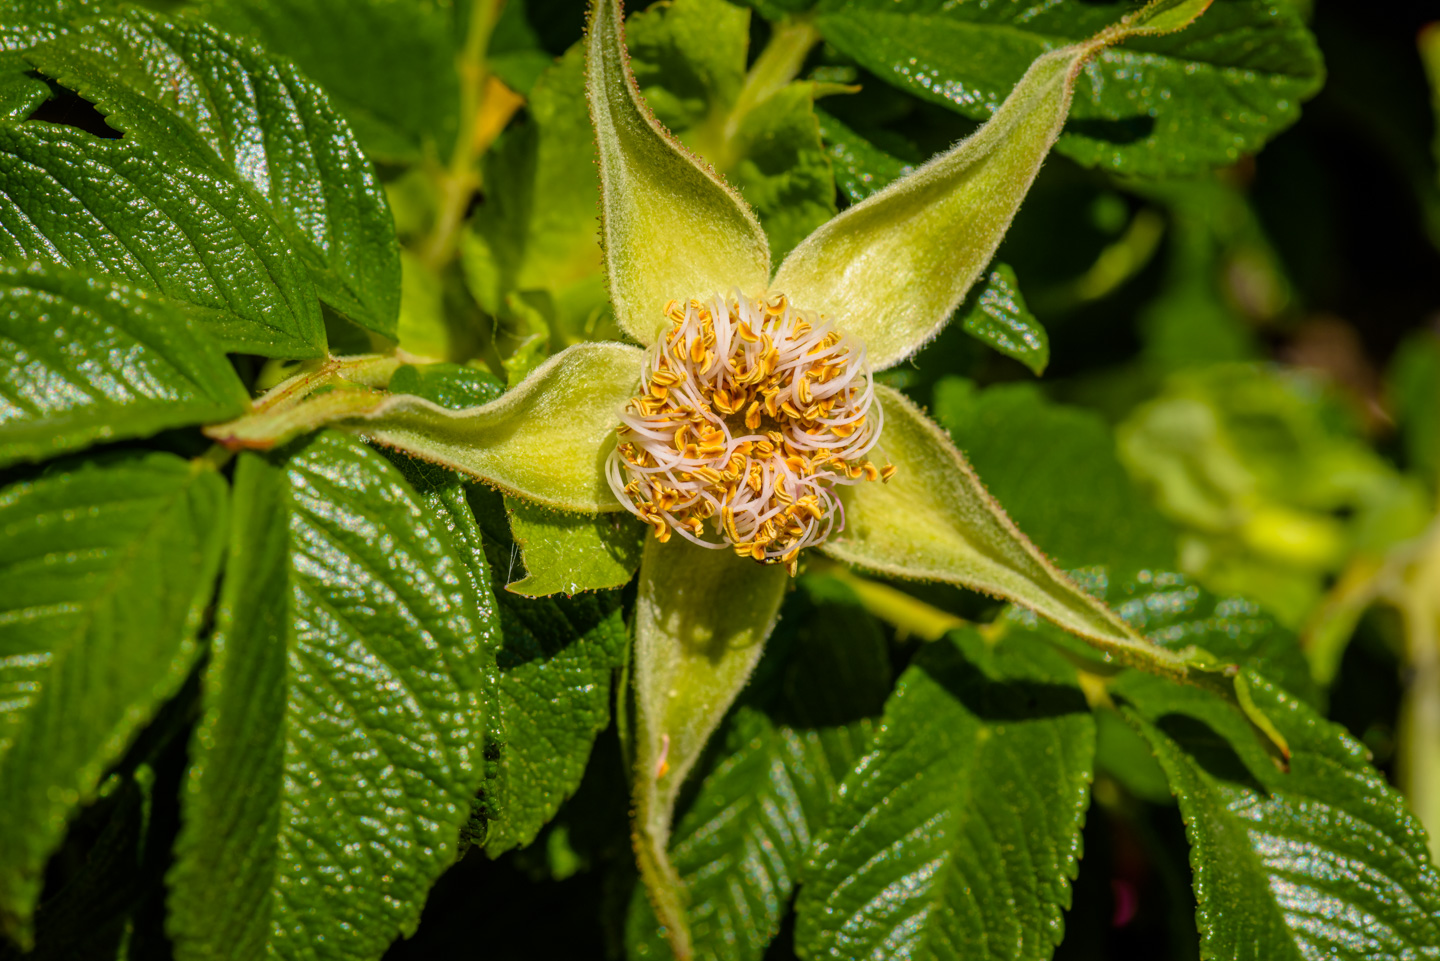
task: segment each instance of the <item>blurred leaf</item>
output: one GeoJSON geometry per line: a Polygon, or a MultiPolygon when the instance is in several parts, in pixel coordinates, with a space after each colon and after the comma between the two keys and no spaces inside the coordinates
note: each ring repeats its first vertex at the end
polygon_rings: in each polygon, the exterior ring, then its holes
{"type": "MultiPolygon", "coordinates": [[[[788,652],[778,683],[751,682],[744,703],[725,724],[723,748],[676,827],[670,846],[671,857],[684,885],[689,920],[698,956],[726,961],[760,961],[788,909],[804,858],[845,776],[864,753],[892,682],[885,636],[842,584],[807,576],[804,590],[790,596],[771,649],[788,652]]],[[[633,959],[673,957],[643,891],[637,889],[631,897],[626,927],[627,953],[633,959]]]]}
{"type": "Polygon", "coordinates": [[[969,458],[977,474],[1018,525],[1063,569],[1102,566],[1116,572],[1171,567],[1176,563],[1173,533],[1162,516],[1146,503],[1118,461],[1111,431],[1099,416],[1083,409],[1050,403],[1033,385],[999,385],[980,391],[959,378],[947,378],[936,384],[933,413],[969,458]]]}
{"type": "Polygon", "coordinates": [[[456,65],[460,44],[454,8],[444,0],[211,0],[203,9],[204,18],[234,33],[256,37],[270,50],[294,61],[305,74],[318,82],[346,116],[366,151],[372,156],[388,162],[417,162],[427,157],[448,158],[456,135],[460,96],[456,65]]]}
{"type": "Polygon", "coordinates": [[[1429,863],[1424,833],[1397,794],[1367,760],[1365,749],[1336,726],[1258,677],[1250,687],[1257,705],[1279,728],[1291,747],[1289,774],[1278,771],[1237,713],[1198,689],[1153,684],[1150,678],[1130,675],[1117,680],[1112,692],[1123,700],[1125,717],[1150,743],[1176,792],[1190,842],[1203,956],[1244,960],[1326,957],[1344,961],[1382,957],[1434,958],[1440,937],[1440,877],[1429,863]]]}
{"type": "Polygon", "coordinates": [[[324,330],[314,290],[303,266],[284,239],[284,234],[249,188],[163,158],[130,141],[101,140],[72,128],[43,124],[0,127],[0,255],[12,260],[37,260],[110,275],[201,309],[194,316],[231,351],[292,358],[320,356],[326,351],[324,330]]]}
{"type": "Polygon", "coordinates": [[[400,292],[399,249],[385,196],[368,161],[322,91],[286,63],[195,21],[175,21],[136,11],[124,17],[90,22],[26,54],[44,73],[94,102],[112,125],[162,157],[255,188],[304,259],[323,300],[360,325],[394,339],[400,292]]]}
{"type": "Polygon", "coordinates": [[[626,512],[587,515],[558,513],[520,499],[506,497],[506,506],[515,542],[522,552],[526,575],[505,585],[507,592],[534,597],[560,593],[572,595],[586,591],[621,587],[627,584],[639,566],[645,535],[649,529],[626,512]]]}
{"type": "Polygon", "coordinates": [[[505,0],[492,31],[486,57],[487,67],[511,89],[528,97],[539,78],[553,64],[554,60],[543,48],[540,39],[527,20],[525,3],[520,0],[505,0]]]}
{"type": "Polygon", "coordinates": [[[1387,392],[1404,440],[1407,465],[1413,472],[1427,479],[1433,492],[1440,492],[1440,337],[1430,332],[1419,332],[1400,345],[1387,372],[1387,392]]]}
{"type": "Polygon", "coordinates": [[[796,949],[805,958],[986,956],[1047,960],[1063,933],[1062,913],[1070,901],[1069,882],[1076,874],[1094,750],[1094,723],[1071,669],[1061,657],[1025,634],[1009,635],[996,647],[972,631],[960,631],[923,649],[890,698],[873,750],[847,777],[809,862],[797,906],[796,949]]]}
{"type": "Polygon", "coordinates": [[[166,428],[226,420],[243,413],[249,397],[220,346],[175,305],[153,296],[56,268],[26,271],[0,266],[0,464],[43,459],[96,441],[148,436],[166,428]]]}
{"type": "Polygon", "coordinates": [[[236,473],[237,514],[184,801],[184,824],[170,877],[170,930],[178,958],[377,958],[397,935],[414,932],[428,889],[456,857],[458,837],[481,781],[484,720],[493,707],[482,700],[483,640],[494,607],[479,607],[453,537],[428,514],[415,491],[383,457],[344,435],[324,432],[276,464],[245,454],[236,473]]]}
{"type": "Polygon", "coordinates": [[[223,548],[227,516],[227,490],[219,475],[167,454],[155,453],[78,466],[0,491],[0,739],[0,928],[24,946],[31,938],[31,918],[42,887],[46,862],[80,805],[94,799],[104,773],[163,702],[177,690],[201,652],[195,640],[211,598],[223,548]]]}
{"type": "MultiPolygon", "coordinates": [[[[1192,27],[1173,35],[1134,39],[1101,54],[1084,72],[1071,111],[1071,120],[1055,149],[1087,166],[1103,166],[1127,174],[1149,176],[1174,175],[1230,163],[1255,150],[1298,118],[1300,102],[1319,91],[1324,69],[1315,42],[1294,11],[1259,0],[1234,0],[1213,5],[1192,27]]],[[[1134,8],[1122,3],[1083,3],[1068,0],[1039,7],[1021,4],[947,4],[931,0],[823,0],[816,23],[826,40],[886,81],[977,120],[990,116],[1035,58],[1059,46],[1086,39],[1134,8]]]]}

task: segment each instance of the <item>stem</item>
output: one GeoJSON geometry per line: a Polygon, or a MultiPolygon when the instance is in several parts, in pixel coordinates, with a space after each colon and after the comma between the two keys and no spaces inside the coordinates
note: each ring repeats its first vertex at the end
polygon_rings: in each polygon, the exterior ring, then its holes
{"type": "Polygon", "coordinates": [[[1432,857],[1440,859],[1440,521],[1436,521],[1422,542],[1423,548],[1392,600],[1402,616],[1411,678],[1402,696],[1397,764],[1399,781],[1411,807],[1427,830],[1432,857]]]}
{"type": "Polygon", "coordinates": [[[475,126],[483,105],[485,85],[489,74],[484,60],[490,37],[505,0],[477,0],[472,9],[463,46],[457,57],[457,71],[460,82],[460,96],[458,125],[449,163],[437,176],[439,197],[437,218],[430,235],[419,251],[421,259],[430,270],[438,272],[453,259],[457,241],[472,196],[480,184],[475,165],[478,153],[475,126]]]}
{"type": "Polygon", "coordinates": [[[924,602],[900,590],[857,575],[837,564],[827,561],[821,564],[811,561],[810,571],[821,573],[843,583],[854,592],[862,607],[877,618],[893,627],[901,639],[914,635],[925,641],[938,640],[951,630],[966,626],[969,622],[924,602]]]}

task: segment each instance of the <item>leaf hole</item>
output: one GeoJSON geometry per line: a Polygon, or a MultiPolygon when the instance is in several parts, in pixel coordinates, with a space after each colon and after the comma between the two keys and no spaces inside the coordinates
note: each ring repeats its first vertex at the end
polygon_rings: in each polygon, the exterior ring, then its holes
{"type": "Polygon", "coordinates": [[[79,129],[103,139],[121,139],[124,133],[110,126],[103,115],[94,104],[72,91],[42,77],[52,87],[52,96],[38,107],[29,119],[79,129]]]}

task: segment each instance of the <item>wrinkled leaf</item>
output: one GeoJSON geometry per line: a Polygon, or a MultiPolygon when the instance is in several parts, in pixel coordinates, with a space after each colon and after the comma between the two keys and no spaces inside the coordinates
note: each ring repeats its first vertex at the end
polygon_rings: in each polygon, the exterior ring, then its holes
{"type": "Polygon", "coordinates": [[[521,549],[526,574],[504,586],[508,592],[533,597],[560,593],[571,595],[587,591],[621,587],[630,580],[640,563],[646,528],[627,513],[616,512],[594,515],[567,515],[554,512],[517,498],[505,498],[515,544],[521,549]]]}
{"type": "Polygon", "coordinates": [[[634,759],[635,848],[642,879],[676,956],[684,961],[691,956],[682,885],[666,851],[679,788],[758,661],[773,627],[790,578],[784,568],[737,557],[728,549],[708,550],[677,537],[663,544],[647,537],[636,614],[636,639],[631,674],[635,710],[634,759]]]}
{"type": "Polygon", "coordinates": [[[614,510],[620,508],[605,478],[604,464],[615,441],[620,409],[633,393],[638,377],[641,353],[637,348],[611,343],[577,345],[550,359],[518,386],[486,405],[453,412],[423,399],[399,394],[382,402],[371,415],[344,424],[380,444],[479,478],[505,491],[565,511],[590,512],[614,510]]]}
{"type": "Polygon", "coordinates": [[[1440,877],[1429,863],[1423,829],[1406,809],[1403,799],[1367,761],[1365,749],[1345,733],[1257,675],[1251,675],[1251,695],[1291,745],[1290,773],[1279,773],[1233,710],[1201,692],[1153,683],[1151,679],[1130,675],[1116,683],[1126,718],[1150,744],[1170,780],[1186,822],[1194,868],[1198,923],[1204,956],[1253,961],[1280,959],[1434,958],[1440,941],[1440,877]]]}
{"type": "Polygon", "coordinates": [[[647,346],[665,323],[664,308],[668,302],[737,289],[747,296],[757,296],[766,289],[771,265],[766,238],[750,208],[714,172],[694,158],[663,129],[641,97],[628,65],[618,0],[594,0],[587,46],[587,89],[600,155],[602,228],[610,293],[620,328],[647,346]]]}
{"type": "Polygon", "coordinates": [[[832,162],[836,184],[852,203],[858,203],[894,182],[911,173],[915,167],[881,149],[832,115],[821,109],[816,109],[821,134],[832,162]]]}
{"type": "Polygon", "coordinates": [[[398,934],[413,932],[429,888],[456,856],[459,835],[483,776],[482,746],[487,704],[482,701],[483,639],[495,610],[480,606],[452,535],[385,458],[343,435],[325,432],[276,465],[245,454],[236,473],[237,517],[183,806],[184,824],[170,878],[170,931],[178,958],[377,958],[398,934]]]}
{"type": "Polygon", "coordinates": [[[300,75],[293,66],[195,21],[175,21],[136,11],[124,17],[92,22],[30,52],[27,57],[47,75],[95,102],[110,124],[167,159],[252,186],[301,252],[322,299],[361,325],[393,339],[399,305],[400,263],[394,226],[383,190],[350,131],[321,90],[300,75]]]}
{"type": "Polygon", "coordinates": [[[1012,633],[994,647],[971,630],[926,647],[902,678],[887,707],[873,750],[848,776],[810,859],[797,905],[796,948],[801,957],[847,959],[860,957],[1049,959],[1063,932],[1062,912],[1070,905],[1069,884],[1079,867],[1080,831],[1088,804],[1095,737],[1095,724],[1069,664],[1034,638],[1012,633]]]}
{"type": "Polygon", "coordinates": [[[279,227],[249,189],[172,162],[168,164],[135,143],[99,139],[71,128],[31,124],[0,128],[0,255],[12,260],[38,260],[110,275],[201,309],[196,316],[230,351],[289,357],[318,357],[325,351],[325,333],[313,287],[279,227]]]}
{"type": "Polygon", "coordinates": [[[214,588],[226,533],[227,491],[219,475],[170,455],[157,453],[75,468],[0,491],[0,713],[0,894],[0,928],[23,944],[29,939],[31,916],[42,887],[45,865],[79,806],[93,799],[105,771],[165,700],[178,689],[200,652],[195,639],[214,588]]]}
{"type": "MultiPolygon", "coordinates": [[[[1319,91],[1324,69],[1315,42],[1291,6],[1258,0],[1216,3],[1192,28],[1174,36],[1146,37],[1102,53],[1079,79],[1071,112],[1073,123],[1056,145],[1056,150],[1088,166],[1102,166],[1129,174],[1151,176],[1181,174],[1230,163],[1255,150],[1297,119],[1301,102],[1319,91]]],[[[952,4],[926,0],[824,0],[816,22],[826,40],[889,83],[976,120],[991,116],[1034,59],[1062,45],[1084,41],[1131,9],[1124,3],[952,4]]],[[[1195,18],[1185,3],[1157,11],[1152,25],[1160,31],[1179,30],[1195,18]]]]}
{"type": "Polygon", "coordinates": [[[41,459],[97,441],[146,436],[167,428],[229,419],[244,411],[249,397],[221,348],[178,307],[152,295],[54,268],[27,271],[0,267],[0,464],[41,459]]]}

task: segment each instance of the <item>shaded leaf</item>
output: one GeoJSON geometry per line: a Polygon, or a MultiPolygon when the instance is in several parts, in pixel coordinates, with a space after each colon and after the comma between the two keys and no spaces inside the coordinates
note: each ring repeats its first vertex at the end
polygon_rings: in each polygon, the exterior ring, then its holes
{"type": "Polygon", "coordinates": [[[631,579],[640,563],[646,528],[627,513],[617,512],[594,515],[566,515],[530,504],[519,498],[505,498],[515,544],[522,552],[526,575],[504,586],[508,592],[533,597],[561,593],[572,595],[586,591],[621,587],[631,579]]]}
{"type": "Polygon", "coordinates": [[[979,287],[960,308],[962,326],[966,333],[1024,364],[1035,374],[1040,375],[1048,364],[1050,352],[1048,336],[1044,328],[1024,304],[1013,269],[1004,263],[993,265],[979,287]]]}
{"type": "Polygon", "coordinates": [[[196,316],[230,351],[287,357],[321,356],[325,349],[324,329],[313,287],[278,226],[249,189],[160,158],[135,143],[99,139],[71,128],[40,124],[0,127],[0,255],[12,260],[38,260],[109,275],[199,308],[196,316]]]}
{"type": "Polygon", "coordinates": [[[225,539],[227,491],[219,475],[170,455],[159,453],[80,467],[0,491],[0,721],[0,881],[0,925],[10,937],[26,943],[48,856],[56,849],[78,807],[94,798],[104,773],[163,702],[177,690],[200,653],[195,639],[213,591],[225,539]]]}
{"type": "Polygon", "coordinates": [[[494,607],[481,607],[450,531],[428,512],[417,493],[383,457],[344,435],[324,432],[277,464],[243,455],[236,477],[237,515],[184,803],[184,824],[170,877],[170,931],[179,958],[375,958],[400,934],[413,932],[429,887],[456,857],[459,835],[482,777],[484,641],[494,607]]]}
{"type": "MultiPolygon", "coordinates": [[[[1258,0],[1234,0],[1217,4],[1182,34],[1127,40],[1125,47],[1106,51],[1084,72],[1076,89],[1072,123],[1055,148],[1086,166],[1102,166],[1129,174],[1155,176],[1179,174],[1230,163],[1255,150],[1298,118],[1301,101],[1316,94],[1324,78],[1318,47],[1291,6],[1258,0]]],[[[978,120],[991,116],[1034,59],[1060,46],[1085,40],[1134,8],[1125,3],[951,4],[928,0],[824,0],[816,22],[827,41],[882,78],[911,93],[978,120]]],[[[1168,22],[1161,29],[1179,29],[1168,22]]]]}
{"type": "Polygon", "coordinates": [[[1062,911],[1070,905],[1069,883],[1077,871],[1094,747],[1094,723],[1071,669],[1061,657],[1031,637],[1014,633],[993,647],[971,630],[927,646],[902,678],[888,705],[872,752],[848,775],[812,855],[797,905],[796,951],[804,958],[906,957],[917,958],[970,957],[1048,959],[1063,933],[1062,911]]]}
{"type": "Polygon", "coordinates": [[[886,152],[823,109],[816,108],[822,138],[832,162],[836,184],[852,203],[858,203],[897,180],[913,172],[914,166],[886,152]]]}
{"type": "Polygon", "coordinates": [[[0,266],[0,464],[41,459],[100,440],[147,436],[167,428],[230,419],[245,410],[249,397],[220,346],[175,305],[143,292],[54,268],[27,271],[0,266]]]}
{"type": "Polygon", "coordinates": [[[287,64],[197,21],[176,21],[137,11],[120,18],[92,21],[26,54],[45,73],[94,102],[110,124],[163,157],[253,187],[301,251],[322,299],[357,323],[391,338],[395,337],[400,291],[399,249],[385,194],[348,128],[320,89],[287,64]]]}

